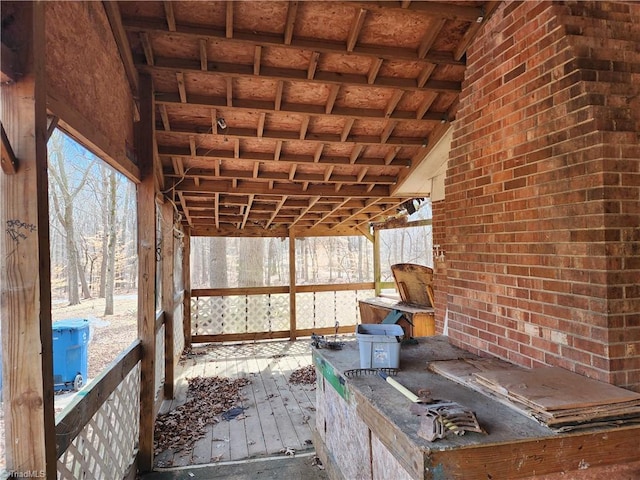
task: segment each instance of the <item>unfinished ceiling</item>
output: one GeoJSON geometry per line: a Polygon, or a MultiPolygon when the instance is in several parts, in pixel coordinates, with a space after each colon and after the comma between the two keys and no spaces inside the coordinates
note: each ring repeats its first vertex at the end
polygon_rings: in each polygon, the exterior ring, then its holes
{"type": "Polygon", "coordinates": [[[163,191],[174,201],[193,235],[286,235],[288,228],[321,234],[368,231],[369,224],[395,214],[407,198],[397,190],[449,127],[454,115],[465,68],[465,50],[487,15],[495,9],[495,2],[255,2],[249,1],[167,2],[118,2],[119,12],[136,68],[152,75],[156,105],[155,137],[164,175],[163,191]]]}

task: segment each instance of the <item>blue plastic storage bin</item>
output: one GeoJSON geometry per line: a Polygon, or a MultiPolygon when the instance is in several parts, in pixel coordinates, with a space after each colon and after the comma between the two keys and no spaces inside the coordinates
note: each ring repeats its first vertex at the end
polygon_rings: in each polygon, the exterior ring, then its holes
{"type": "Polygon", "coordinates": [[[86,383],[88,374],[88,345],[90,337],[89,320],[80,318],[72,318],[54,322],[52,327],[53,339],[53,356],[54,390],[78,390],[86,383]]]}

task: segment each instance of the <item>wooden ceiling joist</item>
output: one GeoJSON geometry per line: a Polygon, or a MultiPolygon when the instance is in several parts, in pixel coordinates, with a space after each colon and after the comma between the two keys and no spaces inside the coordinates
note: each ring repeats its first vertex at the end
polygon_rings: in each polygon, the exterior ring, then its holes
{"type": "Polygon", "coordinates": [[[187,73],[196,73],[234,78],[258,78],[281,81],[305,81],[316,84],[330,84],[339,86],[361,87],[392,88],[413,91],[431,90],[443,93],[459,93],[461,89],[461,82],[442,80],[429,80],[422,86],[418,86],[417,79],[413,78],[393,77],[383,77],[378,75],[373,83],[368,83],[368,76],[325,71],[316,71],[314,78],[307,79],[308,70],[267,66],[261,66],[259,77],[254,75],[254,64],[248,65],[209,61],[207,71],[203,72],[201,68],[200,60],[156,56],[154,66],[149,66],[138,57],[136,64],[141,71],[152,74],[156,72],[187,73]]]}
{"type": "Polygon", "coordinates": [[[245,236],[306,235],[369,235],[369,225],[397,215],[406,199],[399,188],[413,173],[455,116],[466,63],[464,52],[498,2],[347,1],[337,2],[235,2],[231,0],[204,0],[196,10],[187,3],[166,1],[158,3],[104,2],[109,16],[115,18],[113,30],[129,77],[148,72],[153,78],[156,105],[155,146],[164,173],[166,195],[175,202],[184,224],[189,226],[192,235],[245,236]]]}
{"type": "MultiPolygon", "coordinates": [[[[270,113],[281,112],[295,114],[304,114],[316,116],[321,118],[334,119],[347,118],[359,120],[381,119],[390,118],[397,120],[416,121],[440,121],[444,113],[424,111],[420,114],[415,111],[394,109],[387,118],[385,109],[379,109],[352,107],[342,107],[334,105],[330,113],[326,113],[326,106],[297,103],[282,102],[282,86],[276,92],[276,101],[271,101],[248,99],[234,99],[233,106],[234,110],[245,112],[257,112],[270,113]],[[280,98],[279,106],[277,106],[278,98],[280,98]]],[[[226,97],[217,97],[189,94],[187,104],[196,107],[226,107],[227,103],[226,97]]],[[[156,95],[156,104],[162,104],[168,106],[174,106],[182,104],[179,95],[170,92],[158,91],[156,95]]],[[[430,100],[427,106],[427,110],[438,94],[434,92],[430,92],[430,100]]]]}
{"type": "MultiPolygon", "coordinates": [[[[409,147],[414,146],[423,146],[426,138],[416,137],[392,136],[392,133],[398,122],[392,119],[387,121],[380,136],[370,135],[350,135],[347,140],[348,143],[356,143],[364,145],[393,145],[409,147]]],[[[308,120],[304,120],[300,132],[264,130],[261,138],[282,141],[289,141],[304,140],[310,143],[337,144],[343,144],[340,134],[318,133],[307,133],[308,120]]],[[[163,136],[178,139],[193,136],[204,138],[211,135],[210,127],[188,126],[176,126],[167,132],[162,132],[163,136]]],[[[225,138],[252,139],[257,136],[257,129],[237,128],[228,127],[224,132],[225,138]]]]}
{"type": "MultiPolygon", "coordinates": [[[[353,53],[364,57],[377,58],[396,61],[401,60],[407,61],[426,62],[448,65],[464,65],[464,61],[454,59],[453,54],[446,52],[430,52],[421,58],[416,50],[391,46],[379,47],[366,45],[355,46],[350,53],[347,49],[347,44],[342,44],[320,39],[292,38],[289,44],[285,43],[284,35],[280,35],[269,32],[242,32],[238,31],[234,33],[233,41],[241,44],[266,47],[280,47],[290,49],[342,54],[353,53]]],[[[226,38],[226,28],[222,28],[203,25],[176,25],[176,31],[172,34],[183,36],[188,39],[203,38],[214,41],[226,38]]],[[[165,22],[152,19],[124,18],[123,23],[125,30],[133,32],[146,32],[158,35],[169,33],[165,22]]]]}
{"type": "MultiPolygon", "coordinates": [[[[347,157],[332,155],[323,155],[320,148],[324,144],[319,144],[320,156],[317,157],[318,151],[312,156],[308,155],[279,154],[277,161],[281,163],[310,164],[316,163],[324,165],[333,165],[337,166],[344,165],[373,166],[389,166],[406,168],[411,166],[411,158],[397,158],[397,154],[401,151],[401,147],[395,147],[384,157],[359,157],[363,146],[355,145],[351,155],[347,157]]],[[[267,162],[274,159],[270,153],[244,152],[237,158],[232,152],[198,148],[194,156],[189,147],[168,147],[160,145],[157,150],[161,159],[182,158],[192,158],[201,160],[205,163],[212,164],[222,159],[236,159],[241,161],[252,162],[260,161],[267,162]]]]}

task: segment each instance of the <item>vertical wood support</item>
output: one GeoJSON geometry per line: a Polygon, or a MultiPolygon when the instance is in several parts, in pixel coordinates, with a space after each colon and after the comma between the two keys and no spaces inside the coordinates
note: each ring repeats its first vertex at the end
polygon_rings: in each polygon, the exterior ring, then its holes
{"type": "Polygon", "coordinates": [[[185,349],[190,348],[192,343],[191,322],[191,291],[190,256],[190,233],[185,226],[185,233],[183,239],[183,267],[182,265],[184,294],[183,307],[183,329],[185,349]]]}
{"type": "Polygon", "coordinates": [[[162,265],[162,307],[164,311],[165,325],[165,375],[164,394],[165,398],[173,399],[174,395],[175,370],[174,333],[175,292],[174,283],[174,262],[175,248],[173,206],[170,202],[166,201],[162,208],[162,247],[161,251],[162,265]]]}
{"type": "Polygon", "coordinates": [[[289,229],[289,269],[290,309],[290,340],[295,341],[297,337],[296,301],[296,257],[295,253],[296,241],[295,233],[294,229],[289,229]]]}
{"type": "Polygon", "coordinates": [[[155,122],[155,109],[153,103],[152,80],[148,74],[141,74],[139,80],[140,110],[140,121],[137,125],[136,136],[136,146],[141,178],[137,188],[138,222],[139,289],[138,294],[138,333],[142,347],[140,405],[140,427],[138,465],[141,472],[151,471],[153,465],[154,403],[156,390],[155,379],[155,295],[156,263],[156,215],[154,169],[153,129],[155,122]]]}
{"type": "Polygon", "coordinates": [[[49,478],[56,478],[56,453],[53,390],[52,329],[51,308],[48,184],[46,135],[47,131],[45,77],[45,5],[40,2],[25,2],[13,9],[6,1],[2,6],[14,11],[12,22],[3,28],[3,40],[16,50],[16,59],[23,74],[16,82],[1,85],[1,120],[20,164],[15,174],[9,175],[0,172],[0,223],[2,230],[0,237],[0,318],[2,322],[2,336],[5,424],[7,470],[21,477],[35,471],[49,478]]]}
{"type": "Polygon", "coordinates": [[[381,292],[381,269],[380,246],[380,232],[378,229],[374,229],[373,242],[373,252],[374,274],[374,281],[375,295],[379,296],[381,292]]]}

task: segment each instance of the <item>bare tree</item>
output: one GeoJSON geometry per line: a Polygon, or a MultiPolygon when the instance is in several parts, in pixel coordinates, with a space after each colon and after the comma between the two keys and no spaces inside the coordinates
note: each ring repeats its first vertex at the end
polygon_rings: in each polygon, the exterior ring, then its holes
{"type": "MultiPolygon", "coordinates": [[[[49,172],[52,178],[50,192],[55,215],[62,228],[65,239],[67,254],[68,299],[70,305],[76,305],[80,303],[78,284],[79,278],[84,276],[84,271],[79,268],[79,261],[76,240],[74,210],[74,202],[77,196],[81,192],[94,165],[94,161],[87,158],[76,152],[75,160],[84,159],[82,167],[75,168],[76,174],[72,176],[67,173],[65,165],[66,164],[61,134],[51,136],[49,148],[49,172]]],[[[81,280],[86,286],[86,279],[81,280]]]]}
{"type": "Polygon", "coordinates": [[[112,170],[109,175],[109,192],[108,197],[109,201],[107,207],[108,212],[107,217],[107,224],[105,228],[108,232],[107,251],[107,255],[103,263],[107,263],[105,283],[105,315],[112,315],[114,312],[114,295],[115,273],[116,244],[117,236],[116,202],[117,184],[116,173],[112,170]]]}

